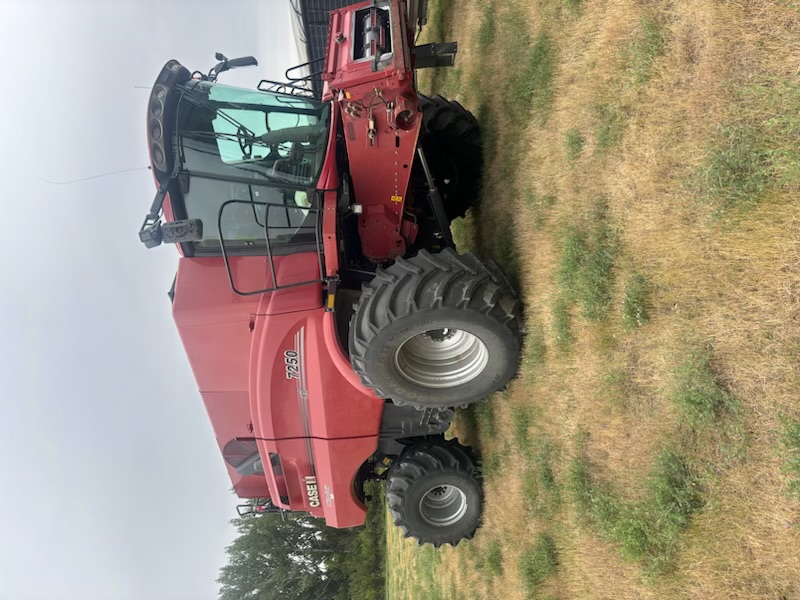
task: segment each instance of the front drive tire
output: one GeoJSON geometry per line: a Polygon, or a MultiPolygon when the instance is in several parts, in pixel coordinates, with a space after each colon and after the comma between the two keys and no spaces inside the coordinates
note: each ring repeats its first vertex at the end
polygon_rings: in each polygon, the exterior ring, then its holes
{"type": "Polygon", "coordinates": [[[397,405],[410,404],[420,409],[464,406],[482,399],[503,387],[515,375],[520,355],[521,305],[514,291],[496,267],[490,269],[471,254],[459,255],[449,248],[433,255],[425,250],[410,259],[400,258],[388,268],[379,270],[375,278],[365,285],[350,325],[350,345],[351,363],[364,384],[372,388],[379,397],[389,398],[397,405]]]}
{"type": "Polygon", "coordinates": [[[392,466],[387,477],[386,490],[387,506],[395,524],[403,530],[405,536],[417,539],[420,544],[431,543],[437,548],[444,544],[457,545],[460,540],[472,538],[481,521],[483,493],[474,462],[467,448],[453,440],[437,442],[425,442],[405,450],[392,466]]]}
{"type": "Polygon", "coordinates": [[[467,210],[476,204],[480,194],[483,165],[483,154],[480,128],[475,117],[457,102],[449,101],[441,96],[427,97],[419,94],[425,132],[422,143],[434,173],[443,201],[446,214],[450,220],[464,216],[467,210]]]}

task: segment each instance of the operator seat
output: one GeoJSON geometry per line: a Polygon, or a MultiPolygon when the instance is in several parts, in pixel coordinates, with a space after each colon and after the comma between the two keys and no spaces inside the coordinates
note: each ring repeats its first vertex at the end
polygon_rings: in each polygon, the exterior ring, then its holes
{"type": "Polygon", "coordinates": [[[300,159],[298,162],[290,158],[283,158],[275,161],[268,174],[275,178],[300,185],[307,184],[312,176],[311,167],[311,163],[305,159],[300,159]]]}

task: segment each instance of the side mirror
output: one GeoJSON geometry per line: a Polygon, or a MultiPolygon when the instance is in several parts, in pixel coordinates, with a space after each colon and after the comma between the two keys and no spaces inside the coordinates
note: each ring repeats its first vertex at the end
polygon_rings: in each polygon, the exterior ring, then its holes
{"type": "Polygon", "coordinates": [[[251,56],[239,57],[241,58],[229,59],[227,62],[229,68],[234,68],[252,66],[258,66],[258,63],[255,57],[251,56]]]}
{"type": "Polygon", "coordinates": [[[258,63],[254,56],[248,56],[231,59],[229,59],[219,52],[215,54],[216,60],[220,61],[212,68],[208,75],[208,81],[215,82],[219,74],[233,68],[251,66],[257,66],[258,63]]]}
{"type": "Polygon", "coordinates": [[[200,241],[203,239],[203,224],[202,219],[190,219],[180,220],[172,222],[162,223],[160,227],[161,240],[165,243],[176,243],[200,241]]]}
{"type": "Polygon", "coordinates": [[[139,235],[140,241],[144,244],[146,248],[151,249],[157,247],[162,243],[161,228],[161,222],[157,218],[154,220],[147,219],[140,230],[139,235]]]}

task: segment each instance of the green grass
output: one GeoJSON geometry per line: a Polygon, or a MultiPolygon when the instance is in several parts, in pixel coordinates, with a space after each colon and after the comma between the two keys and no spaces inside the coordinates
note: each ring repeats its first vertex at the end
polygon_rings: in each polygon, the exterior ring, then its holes
{"type": "Polygon", "coordinates": [[[665,35],[661,25],[652,19],[646,17],[641,19],[640,23],[633,40],[628,47],[626,53],[626,69],[635,83],[640,84],[648,82],[651,78],[655,61],[664,54],[666,45],[665,35]]]}
{"type": "Polygon", "coordinates": [[[463,432],[472,439],[479,438],[487,439],[492,437],[495,432],[495,421],[493,405],[492,401],[481,401],[470,404],[466,409],[458,409],[456,424],[459,432],[463,432]]]}
{"type": "Polygon", "coordinates": [[[575,161],[580,157],[586,142],[585,138],[579,130],[574,128],[567,131],[565,135],[565,143],[568,161],[575,161]]]}
{"type": "Polygon", "coordinates": [[[366,494],[372,498],[367,504],[367,514],[364,526],[357,530],[355,542],[336,567],[348,574],[349,584],[349,591],[352,596],[369,600],[377,600],[385,597],[387,556],[386,551],[386,518],[385,491],[383,482],[374,481],[365,483],[364,489],[366,494]]]}
{"type": "Polygon", "coordinates": [[[417,561],[420,571],[420,576],[415,579],[418,587],[413,597],[423,597],[432,600],[443,600],[444,596],[439,582],[436,577],[440,565],[442,561],[442,556],[431,544],[426,544],[418,549],[419,556],[417,561]]]}
{"type": "Polygon", "coordinates": [[[529,429],[532,423],[532,417],[530,408],[524,405],[516,405],[512,407],[512,415],[514,440],[518,448],[523,450],[527,449],[530,441],[529,436],[529,429]]]}
{"type": "MultiPolygon", "coordinates": [[[[487,162],[493,158],[496,154],[499,140],[498,137],[498,129],[494,114],[487,102],[479,102],[478,107],[474,115],[480,126],[484,152],[487,162]]],[[[470,86],[479,90],[481,83],[478,81],[473,81],[470,86]]]]}
{"type": "Polygon", "coordinates": [[[781,420],[782,427],[780,439],[781,447],[782,468],[788,479],[786,490],[788,495],[796,500],[800,501],[800,421],[794,420],[782,415],[781,420]]]}
{"type": "Polygon", "coordinates": [[[608,372],[603,376],[598,391],[600,396],[613,407],[623,408],[627,405],[630,383],[630,378],[627,371],[623,369],[616,369],[608,372]]]}
{"type": "Polygon", "coordinates": [[[554,91],[553,83],[555,59],[555,47],[551,38],[546,34],[542,32],[534,42],[522,83],[531,100],[531,108],[539,117],[542,122],[546,120],[552,106],[554,91]]]}
{"type": "Polygon", "coordinates": [[[553,316],[553,337],[556,348],[562,352],[566,352],[570,350],[574,341],[574,335],[570,310],[570,304],[563,296],[559,296],[554,303],[552,312],[553,316]]]}
{"type": "Polygon", "coordinates": [[[543,582],[549,577],[555,573],[558,563],[556,546],[552,538],[544,533],[539,533],[533,547],[521,556],[518,567],[522,581],[529,595],[535,594],[543,582]]]}
{"type": "Polygon", "coordinates": [[[581,450],[571,463],[569,474],[569,486],[573,500],[592,525],[596,527],[606,539],[617,544],[622,557],[627,560],[639,562],[644,568],[646,574],[653,576],[664,572],[677,551],[680,535],[688,525],[692,516],[701,506],[698,490],[698,480],[683,456],[671,450],[664,450],[658,456],[648,481],[646,498],[638,502],[625,501],[616,496],[610,489],[592,476],[588,460],[581,450]]]}
{"type": "Polygon", "coordinates": [[[558,267],[558,279],[570,298],[577,297],[579,284],[578,282],[579,272],[583,269],[589,249],[587,247],[586,233],[574,224],[569,224],[562,236],[560,261],[558,267]]]}
{"type": "Polygon", "coordinates": [[[499,541],[497,540],[492,540],[487,550],[484,565],[484,569],[490,577],[501,575],[503,571],[503,556],[499,541]]]}
{"type": "Polygon", "coordinates": [[[768,80],[755,84],[743,86],[738,90],[736,109],[725,125],[720,126],[710,144],[705,165],[696,177],[700,197],[715,206],[720,213],[736,209],[751,209],[773,189],[796,188],[800,183],[800,146],[797,142],[800,131],[800,113],[796,110],[800,103],[800,83],[794,81],[768,80]]]}
{"type": "Polygon", "coordinates": [[[485,48],[494,42],[496,33],[495,10],[492,5],[486,4],[483,8],[481,22],[478,32],[478,43],[480,47],[485,48]]]}
{"type": "Polygon", "coordinates": [[[594,109],[597,120],[597,124],[594,131],[595,143],[595,154],[601,153],[618,145],[622,138],[625,122],[625,111],[618,105],[605,103],[596,105],[594,109]]]}
{"type": "Polygon", "coordinates": [[[484,451],[482,457],[481,470],[484,477],[490,479],[498,475],[503,465],[504,459],[509,455],[510,449],[507,443],[494,447],[490,450],[484,451]]]}
{"type": "Polygon", "coordinates": [[[530,459],[523,475],[523,493],[529,510],[534,514],[544,517],[552,517],[558,510],[561,503],[561,493],[553,468],[555,449],[553,442],[546,438],[540,436],[533,440],[531,444],[532,450],[530,459]]]}
{"type": "Polygon", "coordinates": [[[435,40],[439,41],[447,39],[447,34],[445,24],[445,16],[451,13],[452,9],[453,0],[439,0],[431,4],[431,8],[428,26],[429,26],[432,32],[431,37],[435,40]]]}
{"type": "Polygon", "coordinates": [[[617,242],[607,206],[602,200],[598,200],[594,205],[582,224],[571,224],[566,227],[561,242],[561,252],[556,275],[560,293],[564,299],[581,307],[583,316],[588,319],[597,320],[604,318],[611,304],[612,298],[614,260],[617,252],[617,242]]]}
{"type": "Polygon", "coordinates": [[[539,320],[533,319],[529,319],[526,325],[526,333],[524,341],[524,349],[522,363],[525,374],[532,375],[534,371],[544,366],[546,361],[547,353],[546,335],[543,324],[539,320]]]}
{"type": "MultiPolygon", "coordinates": [[[[438,42],[450,39],[450,32],[446,21],[452,14],[453,4],[453,0],[438,0],[435,2],[430,3],[430,8],[428,12],[428,22],[426,26],[426,38],[430,41],[438,42]]],[[[446,68],[436,68],[425,70],[429,72],[429,85],[441,93],[445,93],[445,86],[443,82],[447,81],[451,76],[449,72],[454,68],[448,67],[446,68]]]]}
{"type": "Polygon", "coordinates": [[[495,433],[495,416],[493,407],[491,402],[480,402],[472,404],[471,406],[476,417],[476,421],[482,436],[492,437],[495,433]]]}
{"type": "Polygon", "coordinates": [[[707,197],[718,202],[724,210],[739,206],[752,206],[765,192],[770,184],[771,176],[768,153],[760,142],[757,128],[750,125],[733,125],[719,128],[717,144],[710,153],[704,176],[707,189],[707,197]]]}
{"type": "Polygon", "coordinates": [[[461,68],[456,66],[443,69],[444,73],[441,77],[441,87],[442,95],[451,99],[455,97],[463,87],[462,82],[463,72],[461,68]]]}
{"type": "Polygon", "coordinates": [[[471,250],[473,233],[470,226],[465,218],[457,218],[450,223],[450,227],[454,242],[459,252],[463,252],[471,250]]]}
{"type": "MultiPolygon", "coordinates": [[[[512,109],[512,127],[521,127],[527,124],[530,117],[535,118],[541,125],[546,122],[550,113],[554,96],[554,80],[556,51],[554,42],[546,33],[542,33],[533,41],[527,57],[521,56],[515,51],[510,59],[520,64],[512,69],[506,88],[506,95],[509,105],[512,109]]],[[[514,48],[528,47],[527,39],[520,39],[514,44],[514,48]]]]}
{"type": "Polygon", "coordinates": [[[503,270],[515,284],[520,282],[520,267],[519,254],[516,247],[514,227],[509,223],[497,232],[496,243],[496,256],[497,262],[501,265],[503,270]]]}
{"type": "Polygon", "coordinates": [[[696,348],[688,351],[675,371],[669,395],[673,403],[680,408],[690,426],[697,430],[711,425],[717,417],[724,413],[735,412],[739,406],[735,400],[718,381],[711,369],[710,362],[711,352],[706,348],[696,348]]]}
{"type": "Polygon", "coordinates": [[[623,294],[622,309],[622,319],[623,329],[630,330],[640,327],[649,321],[649,312],[648,308],[651,291],[651,287],[648,281],[640,273],[632,272],[626,276],[623,294]]]}
{"type": "Polygon", "coordinates": [[[533,226],[534,230],[541,231],[547,220],[551,209],[557,202],[556,196],[551,194],[546,194],[538,197],[533,190],[529,189],[524,193],[524,204],[531,212],[533,216],[533,226]]]}

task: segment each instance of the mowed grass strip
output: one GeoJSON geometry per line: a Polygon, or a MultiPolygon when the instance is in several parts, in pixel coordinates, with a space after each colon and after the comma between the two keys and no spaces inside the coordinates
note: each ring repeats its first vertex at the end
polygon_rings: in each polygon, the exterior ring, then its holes
{"type": "Polygon", "coordinates": [[[646,16],[641,19],[638,29],[635,31],[634,38],[626,50],[626,71],[636,84],[643,84],[648,82],[652,76],[655,61],[664,54],[666,46],[666,38],[664,30],[658,22],[651,17],[646,16]]]}
{"type": "Polygon", "coordinates": [[[662,450],[657,457],[647,484],[647,494],[644,500],[637,502],[625,501],[615,494],[610,485],[602,482],[594,475],[583,448],[579,447],[569,470],[569,488],[573,501],[590,523],[600,531],[606,539],[617,544],[624,559],[642,562],[647,575],[658,575],[665,570],[676,553],[679,536],[687,526],[692,515],[702,505],[697,488],[698,481],[682,455],[671,449],[662,450]]]}
{"type": "Polygon", "coordinates": [[[539,533],[532,547],[521,556],[518,567],[521,578],[526,591],[531,596],[537,593],[544,582],[555,573],[558,565],[557,549],[551,536],[545,533],[539,533]]]}
{"type": "Polygon", "coordinates": [[[571,222],[566,225],[562,236],[560,260],[557,267],[557,281],[559,288],[559,298],[567,305],[576,304],[581,308],[581,312],[584,317],[591,320],[599,320],[606,316],[613,298],[613,270],[618,247],[616,234],[605,199],[597,199],[579,223],[571,222]]]}
{"type": "Polygon", "coordinates": [[[557,203],[557,199],[555,195],[551,194],[546,194],[538,195],[530,188],[525,191],[524,198],[524,208],[528,210],[533,218],[532,226],[534,230],[539,231],[546,225],[554,207],[557,203]]]}
{"type": "Polygon", "coordinates": [[[486,553],[485,568],[489,577],[495,577],[501,575],[503,571],[503,554],[499,540],[496,539],[491,541],[486,553]]]}
{"type": "Polygon", "coordinates": [[[505,45],[502,51],[504,63],[503,70],[508,73],[503,89],[506,100],[506,116],[511,127],[525,128],[531,119],[540,124],[545,124],[551,112],[555,93],[554,81],[556,58],[556,46],[552,37],[547,31],[543,30],[532,36],[520,9],[515,7],[498,14],[498,32],[515,42],[505,45]]]}
{"type": "Polygon", "coordinates": [[[554,516],[561,507],[561,489],[555,475],[554,466],[556,447],[553,441],[540,433],[532,442],[528,462],[523,473],[523,492],[526,506],[531,513],[545,519],[554,516]]]}
{"type": "Polygon", "coordinates": [[[599,103],[594,106],[593,111],[595,115],[596,123],[594,128],[595,148],[595,154],[599,155],[612,148],[618,145],[622,138],[626,122],[627,112],[627,108],[616,102],[608,101],[609,102],[599,103]]]}
{"type": "Polygon", "coordinates": [[[496,33],[495,10],[489,3],[483,6],[481,14],[481,21],[478,33],[478,42],[481,47],[486,47],[494,42],[496,33]]]}
{"type": "Polygon", "coordinates": [[[696,177],[696,188],[702,199],[712,204],[722,213],[737,209],[750,209],[757,205],[773,189],[797,189],[800,184],[800,145],[796,141],[800,131],[800,114],[795,107],[800,106],[800,82],[787,80],[768,80],[757,84],[744,86],[738,90],[738,102],[728,118],[728,122],[719,126],[708,148],[706,163],[696,177]]]}
{"type": "Polygon", "coordinates": [[[711,368],[711,350],[706,347],[695,347],[688,350],[675,371],[671,387],[668,393],[672,401],[683,413],[688,423],[696,430],[711,425],[715,419],[725,414],[737,412],[739,405],[735,398],[723,388],[711,368]]]}
{"type": "Polygon", "coordinates": [[[642,326],[648,322],[650,318],[650,307],[651,285],[643,275],[637,272],[629,272],[626,277],[624,287],[622,304],[621,308],[623,329],[631,330],[642,326]]]}
{"type": "Polygon", "coordinates": [[[580,130],[574,128],[567,131],[565,135],[565,143],[567,159],[572,162],[576,161],[580,156],[586,143],[586,140],[580,130]]]}

